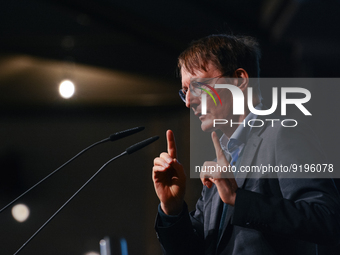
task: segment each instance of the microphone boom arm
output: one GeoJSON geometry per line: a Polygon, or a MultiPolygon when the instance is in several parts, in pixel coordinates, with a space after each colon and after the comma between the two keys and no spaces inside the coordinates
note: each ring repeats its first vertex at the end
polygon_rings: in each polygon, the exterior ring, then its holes
{"type": "Polygon", "coordinates": [[[113,161],[123,156],[124,155],[128,154],[128,155],[146,146],[159,139],[159,138],[160,137],[156,136],[147,139],[143,141],[131,146],[125,150],[125,151],[106,162],[103,166],[86,181],[69,199],[51,216],[34,234],[14,253],[14,255],[18,254],[42,229],[67,205],[79,192],[98,175],[105,167],[113,161]]]}
{"type": "Polygon", "coordinates": [[[97,142],[91,145],[84,149],[73,157],[58,168],[49,174],[34,185],[20,195],[1,209],[0,208],[0,213],[2,212],[17,201],[18,200],[32,190],[43,182],[56,173],[61,169],[67,165],[72,161],[88,150],[102,143],[110,141],[114,141],[144,130],[144,127],[134,127],[136,128],[132,128],[122,131],[116,133],[111,135],[107,138],[97,142]]]}

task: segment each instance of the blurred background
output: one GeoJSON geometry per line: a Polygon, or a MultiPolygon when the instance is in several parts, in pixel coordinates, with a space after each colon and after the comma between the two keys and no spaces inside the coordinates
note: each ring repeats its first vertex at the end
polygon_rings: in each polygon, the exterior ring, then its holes
{"type": "MultiPolygon", "coordinates": [[[[189,110],[185,108],[178,95],[180,81],[176,74],[176,62],[178,56],[192,40],[216,33],[228,33],[252,35],[258,38],[262,49],[261,77],[318,77],[337,78],[340,56],[339,15],[340,1],[336,0],[224,0],[123,1],[107,0],[18,0],[14,1],[1,1],[0,12],[0,208],[5,205],[87,146],[118,131],[137,126],[145,126],[145,131],[113,143],[107,143],[92,149],[18,201],[26,205],[30,213],[26,221],[20,222],[14,219],[10,208],[0,214],[0,254],[13,254],[85,181],[107,161],[133,144],[154,135],[160,135],[160,140],[144,149],[113,162],[106,168],[19,254],[53,254],[92,255],[99,254],[99,240],[108,235],[114,242],[124,237],[127,242],[129,254],[161,254],[160,247],[153,227],[158,205],[151,178],[153,159],[166,149],[165,131],[172,128],[176,136],[179,158],[185,167],[189,169],[189,110]],[[59,92],[60,82],[70,80],[74,86],[73,97],[63,98],[59,92]]],[[[323,94],[323,100],[317,100],[315,112],[319,104],[333,110],[329,114],[318,113],[324,118],[315,129],[320,129],[321,122],[329,127],[328,132],[319,132],[321,140],[331,159],[337,159],[337,137],[338,96],[340,89],[317,88],[314,95],[323,94]]],[[[192,210],[201,190],[200,180],[188,180],[186,200],[192,210]]]]}

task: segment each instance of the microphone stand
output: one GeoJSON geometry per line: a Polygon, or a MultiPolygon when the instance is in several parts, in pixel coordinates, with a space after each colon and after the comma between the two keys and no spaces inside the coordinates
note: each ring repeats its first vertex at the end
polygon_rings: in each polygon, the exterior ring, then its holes
{"type": "Polygon", "coordinates": [[[125,150],[124,152],[117,156],[111,159],[107,162],[94,174],[72,195],[53,215],[31,236],[13,255],[15,255],[19,253],[38,233],[58,214],[79,192],[90,182],[110,163],[116,159],[128,153],[125,150]]]}
{"type": "Polygon", "coordinates": [[[56,173],[61,169],[67,165],[72,161],[88,150],[97,145],[105,142],[109,141],[109,138],[106,138],[91,145],[80,152],[73,157],[58,168],[49,174],[38,182],[23,193],[16,198],[1,209],[0,208],[0,213],[2,212],[18,200],[32,190],[50,177],[56,173]]]}
{"type": "Polygon", "coordinates": [[[147,139],[131,146],[126,149],[125,151],[106,162],[102,167],[85,182],[68,200],[50,217],[33,235],[13,254],[16,255],[35,237],[52,219],[69,203],[69,202],[89,183],[109,164],[113,161],[123,156],[123,155],[130,154],[150,144],[155,141],[160,137],[156,136],[147,139]]]}
{"type": "Polygon", "coordinates": [[[117,140],[133,134],[141,131],[145,128],[143,127],[137,127],[133,128],[118,132],[114,134],[110,135],[111,136],[95,143],[84,149],[73,157],[58,168],[49,174],[41,180],[27,190],[16,198],[1,209],[0,208],[0,213],[2,212],[22,197],[39,185],[50,177],[56,173],[61,169],[67,165],[72,161],[77,158],[82,154],[89,150],[97,145],[110,141],[115,141],[117,140]]]}

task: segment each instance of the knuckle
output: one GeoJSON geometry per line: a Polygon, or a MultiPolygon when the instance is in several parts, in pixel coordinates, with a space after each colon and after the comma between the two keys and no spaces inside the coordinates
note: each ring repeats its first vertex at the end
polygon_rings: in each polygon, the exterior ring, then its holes
{"type": "Polygon", "coordinates": [[[212,161],[205,161],[203,165],[204,166],[212,166],[216,164],[216,162],[212,161]]]}
{"type": "Polygon", "coordinates": [[[165,152],[162,152],[160,155],[161,158],[165,158],[169,157],[169,154],[165,152]]]}
{"type": "Polygon", "coordinates": [[[160,159],[161,158],[157,157],[154,159],[154,165],[158,164],[157,163],[160,159]]]}

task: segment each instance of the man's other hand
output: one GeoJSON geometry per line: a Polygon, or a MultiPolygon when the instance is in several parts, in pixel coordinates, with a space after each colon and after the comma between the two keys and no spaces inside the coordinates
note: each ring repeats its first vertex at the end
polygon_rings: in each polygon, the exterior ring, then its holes
{"type": "MultiPolygon", "coordinates": [[[[225,203],[234,206],[236,197],[236,191],[238,187],[232,172],[221,172],[216,171],[212,172],[201,172],[201,180],[203,184],[209,188],[211,188],[214,182],[216,186],[221,199],[225,203]]],[[[216,133],[212,131],[212,138],[215,149],[216,154],[217,162],[209,161],[205,162],[204,165],[205,169],[209,169],[208,166],[214,166],[213,169],[217,169],[216,165],[228,167],[230,165],[226,158],[222,149],[220,145],[218,137],[216,133]]]]}

